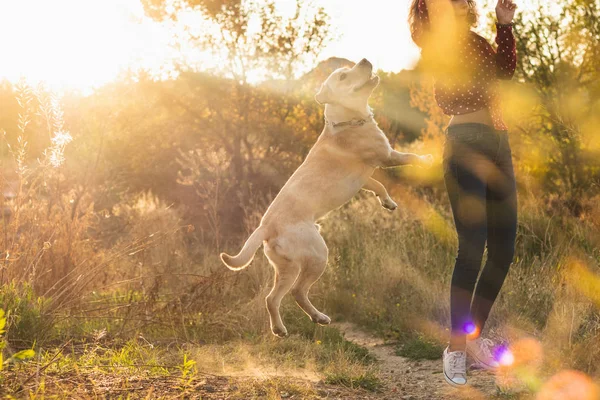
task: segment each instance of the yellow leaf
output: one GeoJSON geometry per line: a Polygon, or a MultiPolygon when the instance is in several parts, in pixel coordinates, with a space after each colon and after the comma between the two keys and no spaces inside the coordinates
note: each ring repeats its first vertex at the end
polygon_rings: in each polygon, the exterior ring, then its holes
{"type": "Polygon", "coordinates": [[[13,355],[13,358],[19,360],[23,360],[27,359],[32,358],[35,356],[35,351],[32,349],[26,349],[28,350],[24,350],[20,351],[13,355]]]}

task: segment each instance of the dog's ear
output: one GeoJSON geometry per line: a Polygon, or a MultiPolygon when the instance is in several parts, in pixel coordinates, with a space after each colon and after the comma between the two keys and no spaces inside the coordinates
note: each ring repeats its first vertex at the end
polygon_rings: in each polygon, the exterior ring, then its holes
{"type": "Polygon", "coordinates": [[[318,92],[315,96],[315,101],[321,105],[323,105],[331,102],[331,90],[327,85],[323,84],[318,92]]]}

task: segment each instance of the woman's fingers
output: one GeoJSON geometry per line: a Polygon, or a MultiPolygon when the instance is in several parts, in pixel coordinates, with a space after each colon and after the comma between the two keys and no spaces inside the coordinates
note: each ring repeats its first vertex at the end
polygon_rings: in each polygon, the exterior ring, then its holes
{"type": "Polygon", "coordinates": [[[498,0],[498,3],[496,7],[496,12],[497,18],[500,23],[507,24],[512,22],[517,6],[512,0],[498,0]]]}
{"type": "Polygon", "coordinates": [[[515,10],[517,8],[517,4],[516,4],[510,0],[498,0],[498,2],[497,7],[509,11],[515,10]]]}
{"type": "Polygon", "coordinates": [[[513,1],[509,0],[498,0],[498,6],[503,8],[510,9],[515,9],[517,6],[513,1]]]}

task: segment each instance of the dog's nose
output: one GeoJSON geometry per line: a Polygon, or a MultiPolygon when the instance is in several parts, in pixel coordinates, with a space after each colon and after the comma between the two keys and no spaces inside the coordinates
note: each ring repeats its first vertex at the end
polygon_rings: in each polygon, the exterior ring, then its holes
{"type": "Polygon", "coordinates": [[[362,66],[366,65],[369,66],[372,64],[365,58],[364,58],[358,63],[362,66]]]}

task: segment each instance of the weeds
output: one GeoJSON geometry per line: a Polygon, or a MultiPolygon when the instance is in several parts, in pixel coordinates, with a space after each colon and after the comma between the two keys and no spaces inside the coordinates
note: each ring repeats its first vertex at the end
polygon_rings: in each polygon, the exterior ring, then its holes
{"type": "Polygon", "coordinates": [[[352,389],[359,388],[365,389],[371,391],[378,391],[381,387],[381,382],[377,375],[373,373],[368,374],[364,375],[350,376],[346,373],[341,374],[333,372],[326,375],[325,382],[329,384],[343,385],[347,387],[352,389]]]}
{"type": "Polygon", "coordinates": [[[8,365],[12,363],[20,362],[26,360],[33,358],[35,355],[35,351],[32,349],[28,349],[19,351],[13,354],[8,358],[4,360],[2,352],[6,348],[7,342],[3,336],[6,332],[6,321],[7,321],[4,310],[0,308],[0,371],[8,365]]]}
{"type": "Polygon", "coordinates": [[[435,342],[421,334],[410,339],[403,344],[396,350],[396,354],[413,360],[419,360],[424,359],[433,360],[442,358],[443,348],[438,342],[435,342]]]}
{"type": "Polygon", "coordinates": [[[193,360],[188,360],[187,354],[184,354],[183,362],[178,368],[181,373],[181,389],[184,390],[190,386],[193,379],[196,374],[196,362],[193,360]]]}

